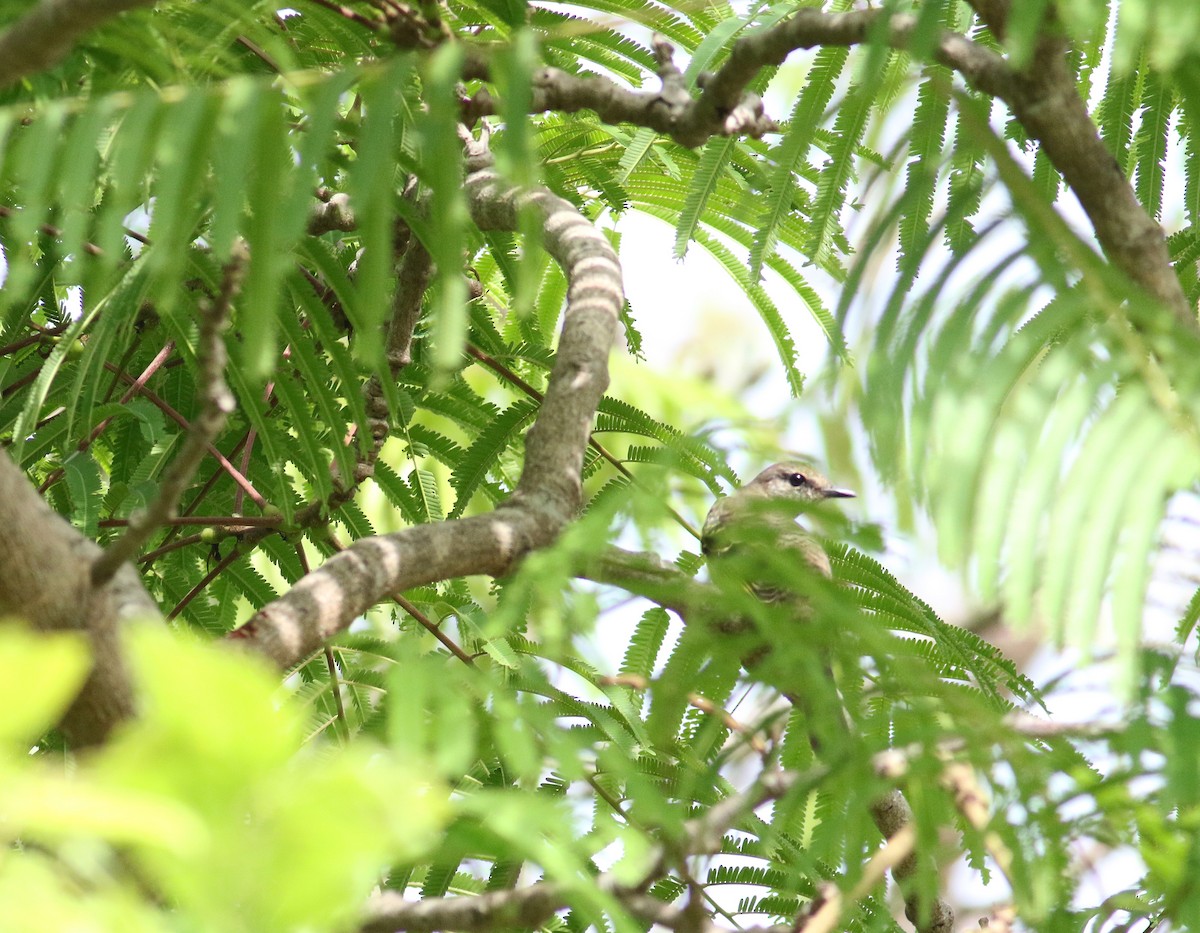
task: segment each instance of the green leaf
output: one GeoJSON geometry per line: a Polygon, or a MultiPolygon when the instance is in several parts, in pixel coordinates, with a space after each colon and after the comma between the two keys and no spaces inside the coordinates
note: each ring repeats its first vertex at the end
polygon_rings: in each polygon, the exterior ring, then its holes
{"type": "Polygon", "coordinates": [[[848,58],[848,49],[841,47],[824,47],[819,50],[789,119],[782,141],[771,152],[774,163],[766,199],[750,256],[750,277],[758,280],[764,262],[773,249],[781,220],[793,207],[797,166],[806,156],[834,92],[836,82],[844,69],[848,58]]]}
{"type": "Polygon", "coordinates": [[[10,620],[0,631],[0,661],[7,672],[2,690],[8,712],[0,726],[0,738],[4,743],[3,758],[6,762],[12,754],[24,755],[30,745],[55,724],[74,698],[90,669],[89,649],[83,636],[72,633],[32,634],[10,620]]]}
{"type": "Polygon", "coordinates": [[[425,74],[429,112],[424,124],[423,144],[426,148],[427,181],[430,189],[430,239],[424,243],[433,258],[437,270],[431,335],[433,371],[442,378],[459,366],[467,333],[466,288],[461,269],[461,256],[464,249],[468,216],[463,184],[462,147],[456,132],[459,118],[459,105],[455,88],[461,69],[461,49],[452,43],[442,46],[429,60],[425,74]]]}

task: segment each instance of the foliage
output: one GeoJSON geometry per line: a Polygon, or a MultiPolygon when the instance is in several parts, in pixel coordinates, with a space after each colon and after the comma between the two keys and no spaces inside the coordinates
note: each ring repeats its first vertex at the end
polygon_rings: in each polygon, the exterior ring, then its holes
{"type": "Polygon", "coordinates": [[[7,851],[0,874],[0,895],[10,929],[265,930],[338,929],[355,913],[383,866],[398,858],[413,859],[429,853],[448,817],[446,790],[422,775],[418,757],[388,751],[365,741],[346,748],[303,748],[303,706],[279,694],[276,676],[248,658],[148,629],[137,633],[133,655],[145,705],[141,717],[109,745],[71,769],[51,750],[29,756],[29,743],[53,723],[86,672],[87,648],[67,634],[38,639],[11,623],[0,630],[0,658],[17,669],[43,672],[48,676],[3,685],[5,707],[24,711],[19,720],[7,719],[0,767],[4,775],[0,806],[7,851]],[[145,900],[137,882],[161,892],[178,911],[145,900]]]}
{"type": "MultiPolygon", "coordinates": [[[[1071,187],[1028,130],[935,56],[937,29],[959,31],[1018,66],[1035,56],[1049,8],[1105,144],[1151,219],[1169,229],[1174,270],[1192,307],[1200,298],[1197,17],[1190,3],[1015,0],[1002,37],[960,0],[888,0],[886,11],[916,15],[908,48],[893,49],[880,29],[854,48],[826,45],[800,61],[761,67],[749,86],[787,117],[765,138],[714,137],[697,150],[588,110],[528,114],[544,66],[656,89],[651,28],[674,44],[690,88],[727,62],[735,40],[781,24],[800,7],[845,13],[852,2],[660,3],[590,0],[565,11],[512,2],[425,3],[406,20],[389,5],[215,3],[158,3],[89,32],[61,63],[0,92],[0,443],[57,512],[103,545],[153,499],[201,404],[196,391],[197,324],[241,244],[251,256],[228,336],[235,407],[173,523],[137,562],[147,589],[181,634],[180,644],[142,634],[133,648],[145,709],[133,725],[70,770],[52,757],[52,725],[84,673],[78,644],[5,635],[6,670],[42,674],[5,683],[0,823],[13,847],[0,867],[0,905],[47,928],[96,914],[126,929],[339,929],[353,920],[373,887],[432,898],[512,890],[544,878],[566,891],[545,929],[643,929],[649,923],[614,892],[623,884],[668,904],[692,897],[709,913],[792,924],[833,882],[854,891],[880,841],[869,807],[897,783],[910,795],[919,850],[947,863],[938,830],[951,826],[972,869],[1004,874],[1029,929],[1076,930],[1134,917],[1185,924],[1194,915],[1195,709],[1164,658],[1137,648],[1170,497],[1195,487],[1200,456],[1197,328],[1142,292],[1065,219],[1071,187]],[[687,377],[631,398],[616,383],[598,410],[580,521],[502,581],[442,580],[379,606],[288,676],[286,701],[266,674],[183,641],[183,632],[225,636],[351,540],[490,510],[512,495],[555,356],[567,282],[528,215],[518,235],[477,230],[467,214],[457,122],[483,81],[461,79],[470,53],[486,53],[500,112],[489,119],[498,169],[514,183],[544,184],[618,239],[623,219],[636,212],[672,225],[675,257],[702,250],[738,285],[778,354],[777,384],[797,397],[814,383],[798,364],[795,308],[825,334],[844,412],[863,425],[862,446],[905,512],[914,501],[931,515],[942,557],[967,571],[982,602],[1087,649],[1110,614],[1121,648],[1129,722],[1078,741],[1024,735],[1011,714],[1043,704],[1039,689],[983,638],[947,623],[872,557],[872,534],[833,519],[825,528],[833,582],[761,553],[745,573],[802,594],[810,618],[798,624],[795,604],[764,606],[738,585],[708,587],[706,611],[754,626],[676,625],[674,598],[705,578],[687,540],[753,432],[687,409],[687,377]],[[580,582],[613,540],[640,541],[679,569],[610,659],[621,592],[580,582]],[[1079,880],[1068,846],[1085,837],[1138,851],[1147,873],[1098,908],[1072,906],[1079,880]],[[409,362],[398,368],[384,351],[400,256],[419,241],[436,265],[409,362]],[[780,768],[799,777],[767,815],[751,806],[721,826],[707,859],[689,848],[696,821],[780,768]],[[994,799],[992,824],[973,825],[945,772],[948,753],[971,766],[994,799]],[[382,385],[389,438],[375,452],[368,386],[382,385]],[[321,228],[313,209],[347,194],[353,222],[321,228]],[[905,754],[903,776],[880,770],[889,748],[905,754]]],[[[847,907],[848,930],[898,929],[878,885],[847,907]]],[[[629,306],[621,323],[629,352],[646,351],[659,309],[629,306]]],[[[940,890],[932,860],[908,883],[925,904],[940,890]]],[[[18,19],[25,5],[0,4],[0,24],[18,19]]]]}

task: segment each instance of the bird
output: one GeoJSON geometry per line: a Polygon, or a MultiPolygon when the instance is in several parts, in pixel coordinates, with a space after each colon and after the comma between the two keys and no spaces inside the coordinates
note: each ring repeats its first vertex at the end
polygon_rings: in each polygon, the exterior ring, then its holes
{"type": "MultiPolygon", "coordinates": [[[[765,545],[775,550],[794,550],[808,566],[824,577],[831,577],[830,559],[819,543],[795,523],[800,514],[823,500],[853,498],[857,495],[850,490],[834,486],[810,465],[799,461],[785,461],[770,465],[743,487],[716,501],[708,513],[702,530],[701,543],[703,555],[711,561],[729,553],[741,544],[765,545]]],[[[770,602],[767,596],[756,591],[756,595],[770,602]]]]}
{"type": "MultiPolygon", "coordinates": [[[[795,521],[804,512],[825,500],[855,498],[854,491],[834,486],[807,462],[785,461],[770,465],[746,485],[717,501],[709,511],[702,530],[701,545],[714,583],[745,587],[759,601],[787,608],[797,625],[809,621],[813,612],[808,600],[795,589],[781,584],[781,577],[785,582],[796,579],[792,569],[797,558],[809,571],[827,579],[832,576],[829,557],[819,542],[795,521]],[[768,570],[767,578],[753,579],[756,569],[768,570]]],[[[789,686],[781,684],[783,695],[811,717],[814,711],[811,681],[804,691],[797,682],[789,686]]],[[[769,635],[766,644],[760,641],[740,657],[745,670],[765,672],[763,663],[772,653],[769,635]]],[[[832,687],[833,682],[832,661],[826,649],[816,648],[813,659],[832,687]]],[[[729,635],[743,635],[756,627],[743,619],[720,624],[717,629],[729,635]]],[[[838,705],[837,722],[849,722],[835,689],[829,700],[838,705]]],[[[809,735],[815,751],[820,747],[816,735],[809,735]]],[[[790,621],[786,620],[785,631],[792,631],[790,621]]],[[[791,679],[801,672],[793,671],[787,677],[791,679]]]]}

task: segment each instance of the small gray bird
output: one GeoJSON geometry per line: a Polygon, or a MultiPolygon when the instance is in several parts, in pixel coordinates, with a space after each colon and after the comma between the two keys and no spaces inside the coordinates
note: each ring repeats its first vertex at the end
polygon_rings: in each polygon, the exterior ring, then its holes
{"type": "MultiPolygon", "coordinates": [[[[832,486],[827,479],[807,464],[800,462],[780,462],[767,467],[746,485],[716,502],[709,511],[702,532],[702,552],[711,560],[727,552],[736,545],[745,544],[795,550],[805,562],[823,576],[831,576],[829,559],[821,545],[794,521],[804,510],[825,499],[854,498],[854,492],[832,486]]],[[[760,598],[771,600],[769,595],[760,593],[760,598]]]]}
{"type": "MultiPolygon", "coordinates": [[[[788,566],[793,555],[825,578],[831,577],[830,561],[821,544],[795,522],[801,513],[824,500],[856,497],[854,492],[832,486],[827,479],[805,462],[781,462],[769,466],[746,485],[718,501],[711,507],[704,524],[701,543],[715,583],[724,575],[723,558],[760,555],[765,565],[788,566]]],[[[807,690],[781,685],[784,695],[811,718],[816,708],[827,706],[832,709],[826,720],[853,727],[835,688],[823,701],[810,682],[807,690]]],[[[790,600],[797,622],[811,618],[811,607],[805,598],[772,582],[749,580],[734,578],[764,603],[785,604],[790,600]]],[[[772,652],[770,644],[761,645],[740,658],[747,671],[759,667],[772,652]]],[[[824,649],[815,654],[829,684],[834,685],[832,663],[824,649]]],[[[744,634],[747,630],[746,622],[734,622],[719,627],[728,634],[744,634]]],[[[810,738],[814,751],[819,751],[820,743],[814,733],[810,738]]]]}

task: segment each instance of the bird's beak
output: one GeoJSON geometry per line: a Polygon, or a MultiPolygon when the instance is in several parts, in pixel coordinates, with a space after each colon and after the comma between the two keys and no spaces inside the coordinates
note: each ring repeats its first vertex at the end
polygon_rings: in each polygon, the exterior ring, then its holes
{"type": "Polygon", "coordinates": [[[832,487],[824,490],[822,494],[824,498],[856,498],[856,492],[847,489],[832,487]]]}

